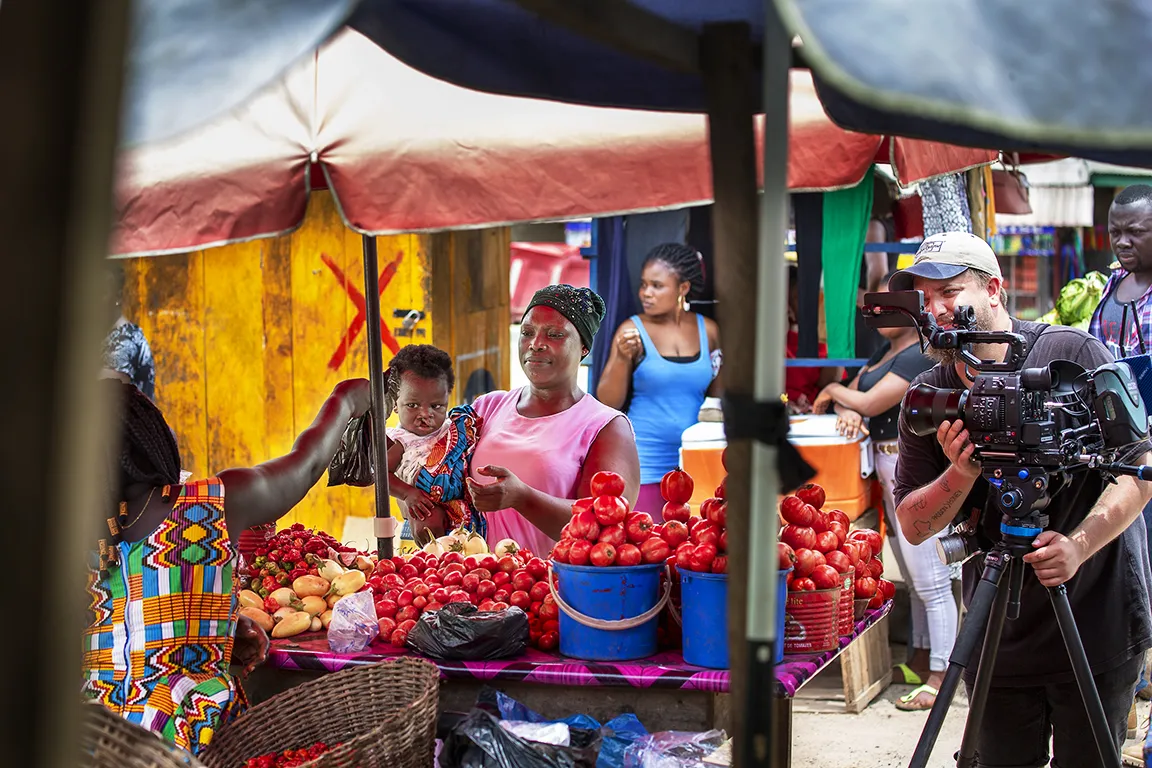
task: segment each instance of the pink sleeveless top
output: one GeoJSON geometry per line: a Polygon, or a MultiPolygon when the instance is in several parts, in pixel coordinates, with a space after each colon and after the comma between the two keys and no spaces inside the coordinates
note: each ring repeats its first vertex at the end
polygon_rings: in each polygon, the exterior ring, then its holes
{"type": "MultiPolygon", "coordinates": [[[[588,394],[566,411],[545,417],[528,418],[519,414],[517,407],[523,388],[510,391],[490,392],[477,399],[472,406],[482,418],[481,435],[471,460],[472,480],[482,484],[494,482],[492,478],[476,474],[476,469],[489,465],[506,467],[529,487],[558,498],[575,499],[582,468],[592,443],[603,428],[622,413],[603,404],[588,394]]],[[[555,543],[513,508],[487,513],[489,545],[493,545],[505,538],[512,538],[540,557],[546,557],[555,543]]]]}

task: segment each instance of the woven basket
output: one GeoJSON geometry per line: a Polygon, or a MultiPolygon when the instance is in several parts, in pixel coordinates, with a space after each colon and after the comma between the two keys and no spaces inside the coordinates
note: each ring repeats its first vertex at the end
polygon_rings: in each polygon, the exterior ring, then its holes
{"type": "Polygon", "coordinates": [[[203,764],[187,752],[163,740],[155,734],[126,720],[97,703],[83,704],[80,750],[76,765],[82,768],[202,768],[203,764]]]}
{"type": "Polygon", "coordinates": [[[200,757],[209,768],[241,768],[250,757],[308,747],[317,742],[343,745],[305,764],[309,768],[426,768],[434,763],[434,743],[438,712],[439,669],[429,662],[407,657],[375,664],[350,668],[294,687],[255,706],[219,732],[200,757]]]}

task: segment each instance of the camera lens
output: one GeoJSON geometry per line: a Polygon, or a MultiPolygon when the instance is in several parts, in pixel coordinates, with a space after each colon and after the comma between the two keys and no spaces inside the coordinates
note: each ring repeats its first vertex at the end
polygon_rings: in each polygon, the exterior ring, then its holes
{"type": "Polygon", "coordinates": [[[941,389],[922,383],[909,390],[904,399],[903,406],[910,427],[916,435],[922,436],[934,433],[941,422],[947,420],[951,421],[960,418],[969,394],[967,390],[941,389]]]}
{"type": "Polygon", "coordinates": [[[962,563],[972,556],[976,551],[969,538],[959,534],[953,534],[937,538],[938,557],[946,565],[951,565],[955,563],[962,563]]]}

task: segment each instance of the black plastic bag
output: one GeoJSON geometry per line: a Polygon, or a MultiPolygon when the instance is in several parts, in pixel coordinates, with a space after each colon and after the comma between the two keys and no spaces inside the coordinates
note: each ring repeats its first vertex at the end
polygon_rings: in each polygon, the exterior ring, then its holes
{"type": "Polygon", "coordinates": [[[344,485],[363,487],[374,485],[374,461],[373,442],[374,428],[371,411],[361,416],[352,418],[349,422],[342,437],[340,445],[329,467],[328,486],[344,485]]]}
{"type": "Polygon", "coordinates": [[[520,655],[525,651],[529,637],[528,617],[520,608],[513,607],[500,611],[480,612],[477,607],[466,602],[448,603],[440,610],[422,615],[408,634],[407,645],[427,657],[439,659],[468,660],[490,660],[520,655]]]}
{"type": "Polygon", "coordinates": [[[504,729],[496,717],[480,709],[474,709],[467,717],[455,726],[445,741],[439,757],[441,768],[595,768],[601,740],[600,731],[569,727],[571,746],[567,747],[528,741],[504,729]]]}

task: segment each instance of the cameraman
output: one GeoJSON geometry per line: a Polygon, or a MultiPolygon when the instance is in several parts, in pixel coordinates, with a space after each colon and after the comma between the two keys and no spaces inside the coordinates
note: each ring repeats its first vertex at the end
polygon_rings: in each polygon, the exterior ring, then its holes
{"type": "MultiPolygon", "coordinates": [[[[1099,756],[1048,594],[1043,588],[1067,583],[1069,599],[1119,753],[1126,734],[1127,716],[1145,652],[1152,645],[1144,523],[1133,524],[1152,495],[1152,485],[1125,476],[1107,487],[1098,472],[1082,472],[1056,493],[1046,510],[1051,522],[1024,558],[1037,577],[1024,579],[1019,619],[1004,624],[984,718],[977,736],[980,766],[1047,766],[1050,735],[1056,764],[1063,768],[1090,768],[1099,765],[1099,756]]],[[[1113,360],[1101,343],[1080,330],[1016,320],[1006,312],[1000,266],[991,248],[981,238],[965,233],[950,232],[930,236],[919,248],[913,266],[892,276],[890,290],[922,290],[926,307],[943,330],[951,327],[956,307],[973,306],[979,331],[1013,331],[1026,337],[1029,346],[1023,367],[1042,367],[1055,360],[1070,360],[1090,370],[1113,360]]],[[[922,543],[962,514],[962,520],[978,509],[983,538],[999,541],[1000,513],[984,503],[988,490],[962,420],[941,423],[935,436],[915,436],[901,414],[895,496],[901,531],[914,544],[922,543]]],[[[928,349],[937,365],[913,381],[947,389],[970,388],[974,375],[952,350],[928,349]]],[[[968,604],[982,571],[982,558],[975,558],[964,566],[964,598],[968,604]]],[[[980,359],[1002,361],[1007,357],[1006,345],[973,345],[980,359]]],[[[978,664],[978,650],[965,669],[965,682],[970,691],[978,664]]]]}

